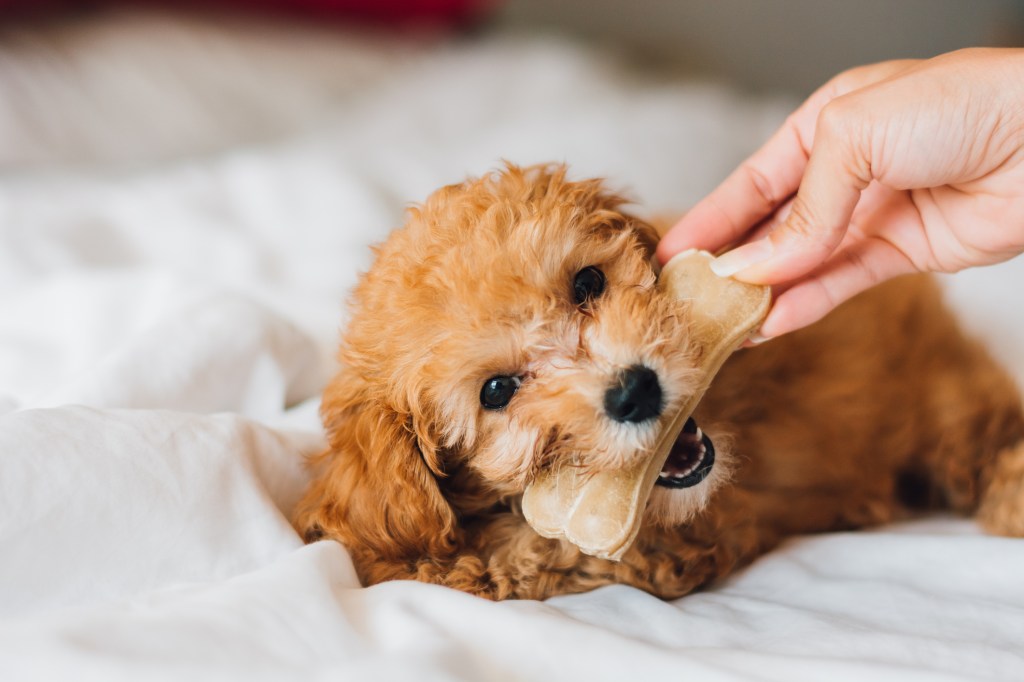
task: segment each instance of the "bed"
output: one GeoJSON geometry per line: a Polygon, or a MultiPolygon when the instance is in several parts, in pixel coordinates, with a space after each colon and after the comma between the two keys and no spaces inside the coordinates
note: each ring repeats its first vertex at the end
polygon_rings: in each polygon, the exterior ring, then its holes
{"type": "MultiPolygon", "coordinates": [[[[304,546],[288,518],[307,481],[302,459],[322,447],[317,395],[330,376],[347,291],[370,260],[370,246],[401,222],[403,208],[439,186],[513,162],[568,161],[576,176],[604,175],[647,215],[675,214],[702,196],[777,125],[794,103],[782,97],[751,97],[724,86],[641,72],[613,54],[560,39],[493,33],[455,40],[436,35],[402,38],[373,32],[120,12],[57,28],[7,29],[0,44],[0,563],[0,680],[274,679],[431,680],[1024,680],[1024,541],[984,536],[970,520],[935,515],[877,529],[798,538],[705,591],[668,603],[623,586],[538,602],[494,603],[435,586],[400,581],[362,589],[343,547],[326,541],[304,546]]],[[[1019,379],[1024,379],[1024,259],[943,280],[950,303],[1019,379]]]]}

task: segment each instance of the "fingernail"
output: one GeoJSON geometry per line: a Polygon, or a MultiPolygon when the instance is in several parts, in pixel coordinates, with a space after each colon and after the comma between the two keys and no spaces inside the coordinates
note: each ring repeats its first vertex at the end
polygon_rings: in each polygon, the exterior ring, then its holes
{"type": "Polygon", "coordinates": [[[756,332],[751,334],[748,340],[751,344],[755,345],[759,345],[771,339],[770,337],[764,336],[760,332],[756,332]]]}
{"type": "Polygon", "coordinates": [[[773,255],[773,246],[770,240],[766,238],[743,245],[720,256],[711,262],[710,267],[715,274],[721,277],[729,277],[739,272],[768,259],[773,255]]]}

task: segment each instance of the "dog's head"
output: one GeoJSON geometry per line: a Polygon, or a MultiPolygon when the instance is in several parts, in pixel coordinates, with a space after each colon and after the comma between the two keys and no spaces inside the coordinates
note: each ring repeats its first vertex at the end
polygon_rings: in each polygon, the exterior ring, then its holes
{"type": "MultiPolygon", "coordinates": [[[[621,466],[651,449],[661,426],[661,417],[696,390],[695,358],[688,342],[687,306],[658,292],[651,257],[658,237],[652,227],[619,209],[624,200],[606,191],[599,180],[571,182],[561,167],[509,168],[435,192],[378,250],[376,262],[357,287],[340,355],[341,371],[325,393],[322,412],[330,444],[323,471],[303,505],[299,526],[389,558],[444,555],[457,548],[461,521],[517,498],[539,470],[565,460],[595,470],[621,466]]],[[[690,429],[671,456],[648,508],[649,520],[680,523],[697,511],[723,475],[721,465],[712,469],[713,455],[690,429]]]]}

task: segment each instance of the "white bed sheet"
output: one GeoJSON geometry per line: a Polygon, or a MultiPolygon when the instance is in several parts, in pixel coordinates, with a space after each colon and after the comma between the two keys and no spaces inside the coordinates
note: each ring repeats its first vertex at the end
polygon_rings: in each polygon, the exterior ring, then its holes
{"type": "MultiPolygon", "coordinates": [[[[341,546],[325,542],[303,547],[287,519],[306,481],[301,458],[321,447],[316,398],[328,376],[345,293],[368,262],[368,247],[401,220],[402,207],[440,185],[512,161],[568,160],[579,175],[601,174],[632,193],[647,212],[677,211],[698,198],[765,137],[786,111],[785,101],[744,98],[724,88],[672,80],[638,81],[597,51],[557,41],[493,36],[457,45],[425,39],[412,44],[313,30],[237,27],[147,16],[112,18],[57,34],[25,34],[0,46],[0,139],[7,139],[0,178],[0,679],[140,680],[145,679],[571,680],[679,679],[856,680],[1024,679],[1024,541],[983,536],[970,521],[939,517],[873,530],[796,539],[710,590],[668,604],[624,586],[537,602],[492,603],[436,586],[398,582],[362,589],[341,546]]],[[[1024,377],[1024,318],[1016,294],[1024,287],[1024,265],[1019,262],[950,279],[950,299],[1018,375],[1024,377]]]]}

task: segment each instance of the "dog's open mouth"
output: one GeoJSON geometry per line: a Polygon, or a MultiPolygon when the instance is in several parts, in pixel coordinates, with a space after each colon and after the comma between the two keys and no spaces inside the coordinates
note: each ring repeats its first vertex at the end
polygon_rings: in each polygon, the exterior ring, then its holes
{"type": "Polygon", "coordinates": [[[688,488],[698,484],[706,478],[714,466],[715,454],[713,443],[702,431],[691,416],[687,421],[673,446],[655,485],[676,489],[688,488]]]}

